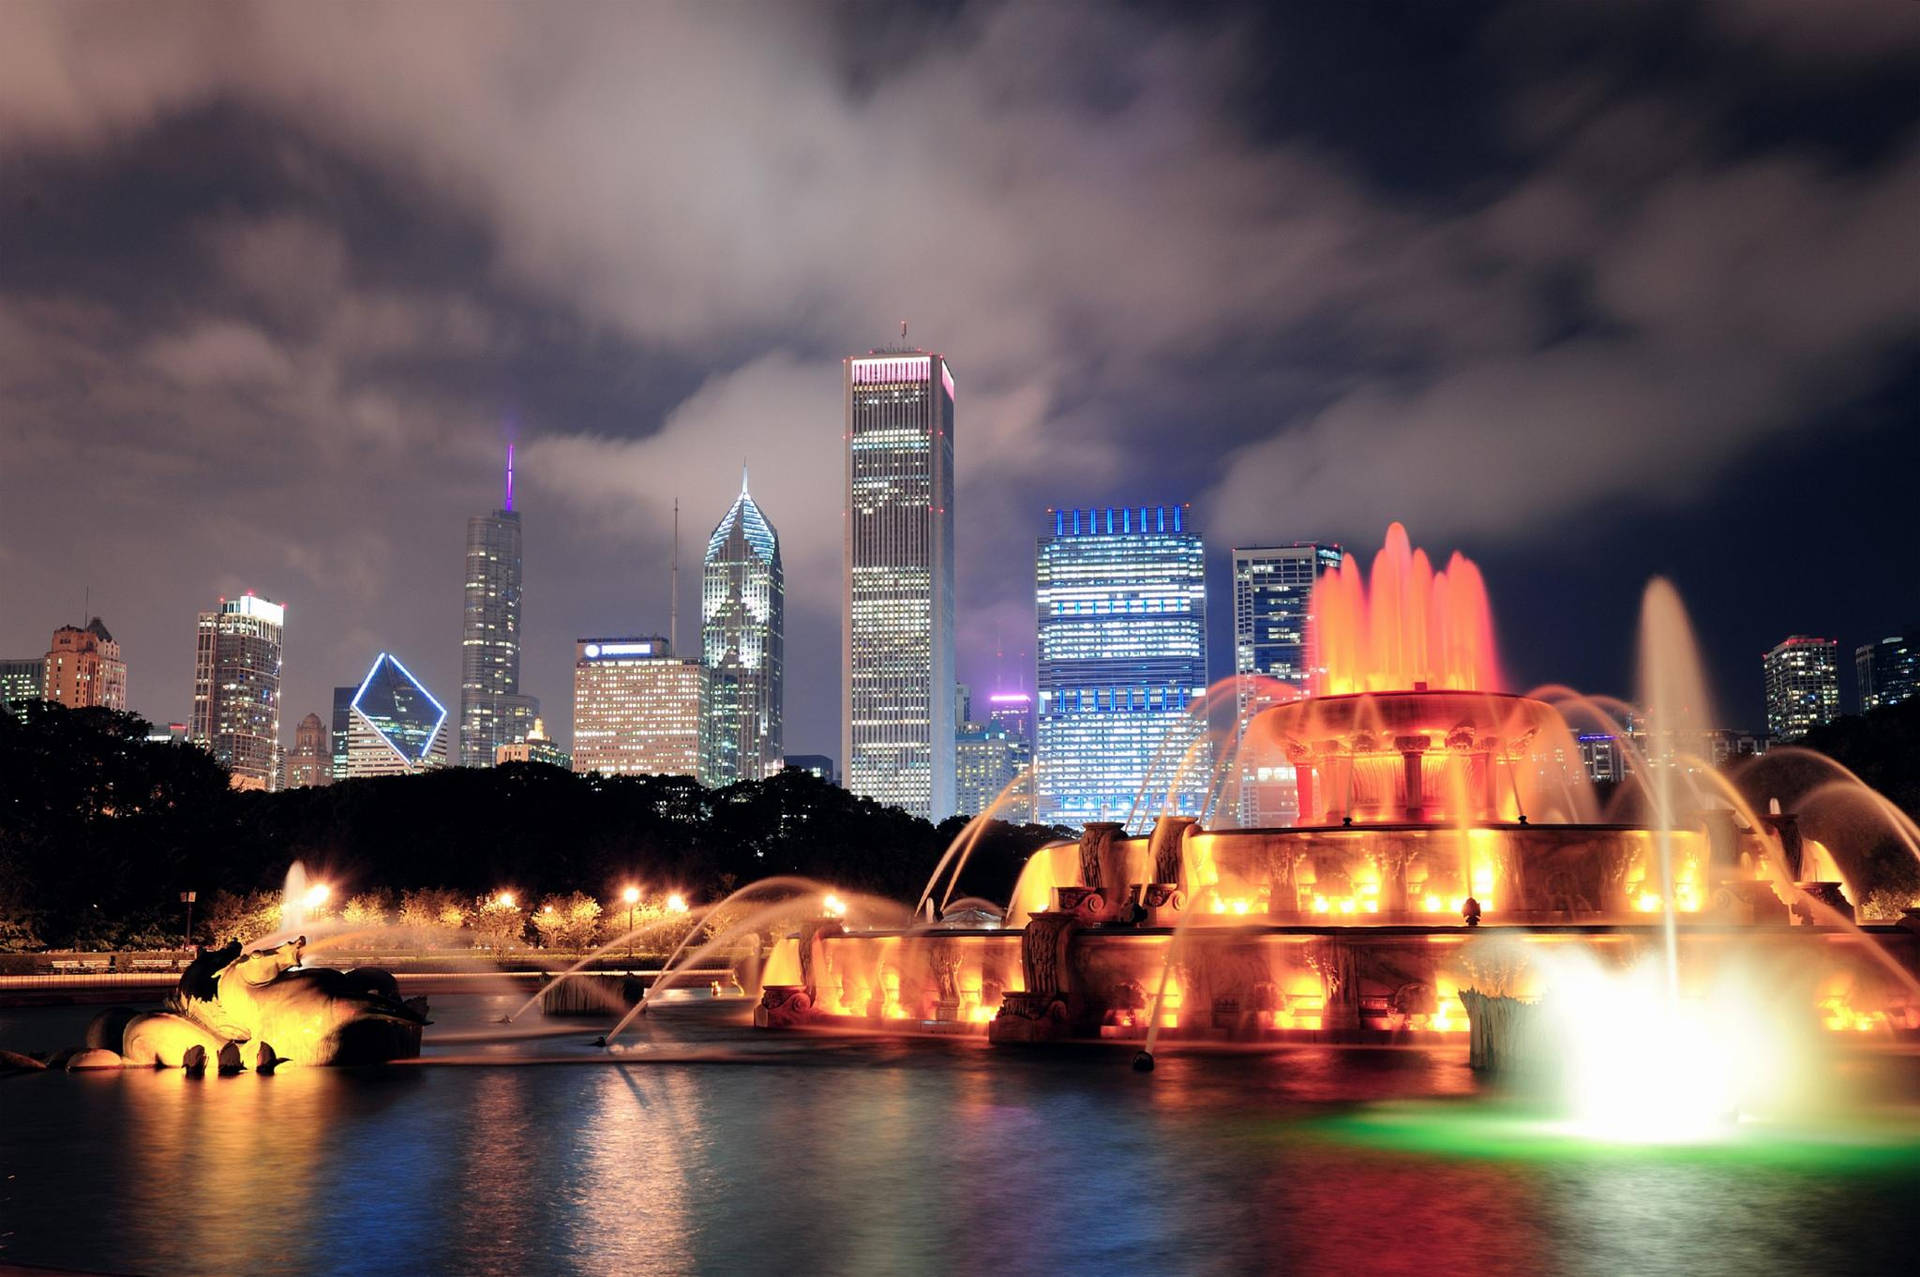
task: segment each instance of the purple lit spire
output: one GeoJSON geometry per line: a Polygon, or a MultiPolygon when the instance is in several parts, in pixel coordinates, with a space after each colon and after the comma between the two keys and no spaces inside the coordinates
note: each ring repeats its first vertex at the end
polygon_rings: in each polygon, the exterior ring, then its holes
{"type": "Polygon", "coordinates": [[[505,500],[504,509],[510,513],[513,509],[513,468],[514,444],[510,442],[507,449],[507,453],[505,477],[505,500]]]}

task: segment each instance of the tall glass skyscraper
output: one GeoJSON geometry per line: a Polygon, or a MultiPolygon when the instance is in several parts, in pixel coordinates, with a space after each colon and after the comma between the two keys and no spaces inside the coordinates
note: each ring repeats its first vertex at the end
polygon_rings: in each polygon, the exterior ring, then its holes
{"type": "Polygon", "coordinates": [[[1791,740],[1839,716],[1838,641],[1794,634],[1778,644],[1762,657],[1766,690],[1768,735],[1774,740],[1791,740]]]}
{"type": "Polygon", "coordinates": [[[1202,722],[1188,708],[1207,689],[1205,553],[1184,506],[1050,511],[1050,533],[1037,541],[1038,698],[1036,754],[1040,821],[1075,825],[1094,820],[1127,820],[1140,829],[1165,810],[1199,816],[1213,769],[1202,722]]]}
{"type": "Polygon", "coordinates": [[[447,710],[403,664],[389,654],[380,653],[350,702],[347,774],[354,778],[407,774],[444,766],[448,758],[447,710]]]}
{"type": "Polygon", "coordinates": [[[1861,712],[1895,705],[1911,698],[1920,692],[1920,638],[1910,634],[1894,635],[1857,647],[1855,653],[1858,695],[1861,712]]]}
{"type": "Polygon", "coordinates": [[[498,746],[524,739],[540,712],[537,699],[519,694],[520,616],[522,585],[522,529],[520,513],[513,509],[513,447],[508,448],[504,505],[488,515],[469,518],[466,536],[459,766],[493,767],[498,746]]]}
{"type": "MultiPolygon", "coordinates": [[[[1276,689],[1267,679],[1302,689],[1308,679],[1306,633],[1313,585],[1323,573],[1340,565],[1341,549],[1334,545],[1298,542],[1286,546],[1234,548],[1232,555],[1234,645],[1236,684],[1236,737],[1242,737],[1255,714],[1277,701],[1276,689]]],[[[1237,768],[1238,814],[1243,827],[1290,826],[1299,811],[1293,769],[1285,758],[1240,755],[1237,768]]]]}
{"type": "Polygon", "coordinates": [[[280,779],[278,759],[284,607],[248,593],[236,599],[222,599],[215,609],[198,614],[194,696],[189,735],[230,769],[236,788],[277,789],[280,779]]]}
{"type": "Polygon", "coordinates": [[[777,532],[750,497],[744,468],[740,493],[710,537],[704,559],[702,593],[702,653],[708,672],[708,694],[702,713],[702,782],[714,786],[769,777],[783,766],[782,710],[784,581],[777,532]]]}
{"type": "Polygon", "coordinates": [[[846,472],[842,758],[847,789],[929,819],[940,820],[955,811],[954,633],[954,381],[944,358],[939,355],[903,346],[845,360],[846,472]]]}

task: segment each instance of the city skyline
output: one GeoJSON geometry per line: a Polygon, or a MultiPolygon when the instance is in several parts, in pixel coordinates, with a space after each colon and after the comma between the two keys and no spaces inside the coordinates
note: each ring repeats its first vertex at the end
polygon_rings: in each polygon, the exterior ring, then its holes
{"type": "MultiPolygon", "coordinates": [[[[780,517],[789,584],[787,750],[838,755],[840,357],[889,338],[901,317],[964,370],[969,432],[956,457],[957,676],[982,688],[1031,609],[1024,532],[1045,506],[1191,499],[1210,530],[1209,589],[1226,598],[1231,546],[1317,538],[1365,548],[1397,517],[1422,541],[1460,546],[1485,568],[1512,682],[1627,692],[1638,591],[1651,574],[1672,576],[1691,607],[1728,725],[1755,729],[1765,712],[1753,657],[1790,632],[1833,634],[1848,652],[1914,620],[1920,552],[1900,522],[1902,477],[1920,463],[1920,347],[1901,270],[1919,155],[1906,28],[1850,10],[1850,41],[1793,12],[1742,27],[1731,4],[1693,15],[1652,66],[1633,18],[1552,3],[1462,12],[1437,60],[1430,31],[1251,8],[1055,17],[1045,5],[970,6],[872,25],[822,23],[806,9],[610,16],[588,36],[491,9],[497,27],[397,9],[360,31],[321,10],[241,25],[187,4],[154,29],[180,57],[150,62],[87,9],[19,10],[23,42],[105,93],[64,93],[26,73],[0,103],[9,269],[0,289],[0,377],[11,387],[0,501],[0,654],[31,658],[57,625],[105,616],[129,661],[131,707],[160,723],[190,717],[192,601],[255,591],[290,604],[283,724],[317,711],[382,648],[405,652],[431,687],[457,689],[461,532],[516,439],[524,505],[539,519],[524,568],[539,593],[522,643],[526,692],[564,698],[578,634],[663,632],[671,498],[710,519],[726,507],[746,456],[780,517]],[[500,86],[528,79],[621,86],[593,109],[565,93],[490,130],[500,86]],[[439,49],[406,77],[380,73],[382,48],[439,49]],[[397,82],[446,104],[431,114],[394,109],[397,82]],[[1040,70],[1083,61],[1106,49],[1094,80],[1040,70]],[[1839,539],[1787,533],[1782,493],[1798,527],[1839,526],[1839,539]],[[664,122],[692,111],[701,146],[664,122]]],[[[1209,664],[1230,669],[1231,638],[1214,625],[1209,664]]]]}

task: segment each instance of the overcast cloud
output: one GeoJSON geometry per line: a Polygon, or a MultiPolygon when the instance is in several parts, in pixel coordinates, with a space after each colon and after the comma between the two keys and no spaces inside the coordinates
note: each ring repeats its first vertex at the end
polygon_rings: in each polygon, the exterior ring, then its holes
{"type": "MultiPolygon", "coordinates": [[[[1406,95],[1309,125],[1269,101],[1301,76],[1341,93],[1343,65],[1301,66],[1284,21],[1227,6],[1196,17],[1039,0],[926,11],[805,5],[6,5],[0,25],[0,647],[26,655],[81,609],[84,589],[127,648],[134,707],[162,720],[186,714],[195,610],[247,587],[289,603],[286,727],[388,647],[455,698],[463,518],[494,503],[500,451],[517,437],[527,535],[528,685],[564,729],[574,635],[666,628],[666,548],[676,496],[688,570],[749,464],[755,493],[783,536],[789,583],[789,748],[837,750],[841,357],[895,337],[899,319],[957,370],[963,674],[989,683],[1031,646],[1031,544],[1045,506],[1193,499],[1210,544],[1331,536],[1370,546],[1393,517],[1434,547],[1496,552],[1586,508],[1697,501],[1746,459],[1889,385],[1920,344],[1914,210],[1920,207],[1920,7],[1890,1],[1462,5],[1456,49],[1488,96],[1457,125],[1481,159],[1393,172],[1394,136],[1457,104],[1406,95]]],[[[698,590],[682,591],[684,647],[698,590]]]]}

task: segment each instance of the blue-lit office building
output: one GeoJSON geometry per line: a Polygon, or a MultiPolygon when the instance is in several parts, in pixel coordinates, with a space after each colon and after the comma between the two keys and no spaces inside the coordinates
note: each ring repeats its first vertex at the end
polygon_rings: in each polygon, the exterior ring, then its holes
{"type": "Polygon", "coordinates": [[[1037,681],[1036,747],[1039,820],[1070,825],[1106,819],[1144,828],[1163,810],[1199,816],[1210,782],[1213,761],[1204,740],[1204,723],[1188,709],[1207,688],[1205,550],[1185,505],[1050,511],[1048,534],[1039,538],[1037,554],[1037,681]]]}
{"type": "Polygon", "coordinates": [[[448,752],[447,710],[395,657],[381,652],[350,701],[346,773],[353,778],[412,773],[446,765],[448,752]]]}

